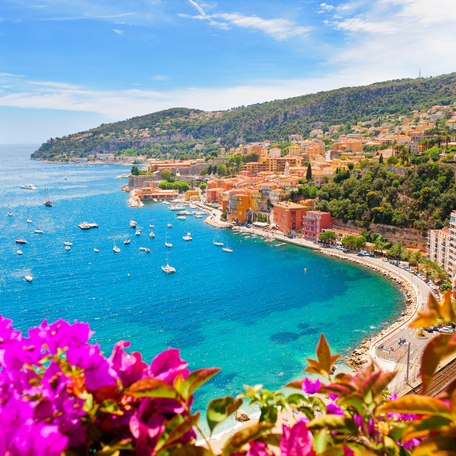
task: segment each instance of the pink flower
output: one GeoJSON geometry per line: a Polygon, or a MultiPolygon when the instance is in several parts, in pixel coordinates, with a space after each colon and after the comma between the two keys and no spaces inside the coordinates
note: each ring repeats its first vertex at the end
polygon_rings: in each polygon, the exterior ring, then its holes
{"type": "Polygon", "coordinates": [[[338,405],[331,403],[329,405],[328,403],[326,410],[327,414],[333,414],[341,416],[344,416],[344,412],[343,411],[338,405]]]}
{"type": "Polygon", "coordinates": [[[246,455],[247,456],[273,456],[273,453],[264,442],[254,441],[253,442],[249,442],[249,449],[246,455]]]}
{"type": "Polygon", "coordinates": [[[177,375],[181,374],[183,378],[187,378],[189,371],[187,368],[187,363],[180,358],[180,350],[171,348],[156,356],[153,360],[148,370],[148,376],[157,378],[167,383],[171,384],[177,375]]]}
{"type": "Polygon", "coordinates": [[[302,387],[303,391],[308,394],[315,394],[319,392],[320,388],[320,381],[321,380],[317,379],[313,381],[306,377],[303,382],[302,387]]]}
{"type": "Polygon", "coordinates": [[[315,456],[316,454],[313,448],[313,442],[312,435],[307,428],[306,424],[303,420],[299,420],[292,428],[284,425],[282,438],[280,444],[280,452],[281,456],[315,456]]]}
{"type": "Polygon", "coordinates": [[[109,359],[110,364],[117,374],[125,388],[136,382],[138,380],[142,378],[148,365],[142,361],[140,353],[133,353],[130,355],[123,350],[131,344],[129,342],[121,341],[114,345],[113,351],[109,359]]]}

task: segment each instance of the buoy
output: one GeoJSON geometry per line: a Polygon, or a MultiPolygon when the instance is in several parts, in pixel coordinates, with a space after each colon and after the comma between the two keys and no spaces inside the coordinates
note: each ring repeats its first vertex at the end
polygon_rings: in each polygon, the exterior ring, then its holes
{"type": "Polygon", "coordinates": [[[304,272],[307,272],[307,268],[304,268],[304,272]]]}

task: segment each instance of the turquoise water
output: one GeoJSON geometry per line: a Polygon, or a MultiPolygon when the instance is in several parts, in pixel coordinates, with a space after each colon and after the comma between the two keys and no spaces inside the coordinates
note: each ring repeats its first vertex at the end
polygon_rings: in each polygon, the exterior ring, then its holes
{"type": "Polygon", "coordinates": [[[24,330],[46,319],[53,321],[60,317],[70,320],[88,321],[96,333],[94,337],[108,354],[116,340],[130,340],[132,349],[141,351],[148,362],[160,351],[170,346],[179,348],[191,367],[222,367],[222,372],[202,390],[198,403],[220,395],[237,394],[244,384],[262,384],[269,388],[277,388],[302,375],[306,357],[313,357],[320,333],[325,333],[333,350],[345,353],[400,313],[402,302],[401,292],[382,277],[357,266],[334,260],[301,248],[290,246],[276,247],[259,239],[248,239],[228,231],[215,230],[192,216],[181,222],[164,204],[152,204],[138,210],[127,207],[127,194],[118,191],[125,180],[115,177],[128,172],[129,168],[114,166],[45,164],[28,160],[33,146],[0,146],[0,313],[14,320],[15,326],[24,330]],[[169,263],[177,269],[177,274],[167,275],[160,270],[166,259],[166,250],[169,250],[169,263]],[[233,249],[234,253],[226,253],[212,244],[215,236],[233,249]],[[82,221],[97,222],[99,229],[83,231],[76,226],[82,221]],[[135,236],[128,223],[133,216],[143,230],[142,236],[135,236]],[[23,256],[17,256],[15,240],[20,237],[27,239],[23,256]],[[42,206],[46,185],[54,205],[53,209],[42,206]],[[167,222],[174,225],[168,232],[168,241],[174,243],[171,250],[164,246],[167,222]],[[21,184],[35,184],[37,191],[19,189],[21,184]],[[33,283],[26,283],[23,276],[30,271],[34,277],[33,283]],[[189,230],[194,240],[186,243],[181,238],[189,230]],[[155,239],[148,237],[150,223],[155,225],[155,239]],[[72,251],[65,251],[63,241],[73,241],[72,251]],[[122,251],[117,256],[112,250],[114,240],[122,251]],[[139,246],[150,247],[150,255],[138,250],[139,246]],[[131,244],[125,247],[122,241],[131,237],[131,244]],[[33,232],[37,228],[45,232],[40,235],[33,232]],[[14,215],[7,218],[6,211],[12,211],[14,215]],[[98,254],[93,252],[94,247],[101,249],[98,254]]]}

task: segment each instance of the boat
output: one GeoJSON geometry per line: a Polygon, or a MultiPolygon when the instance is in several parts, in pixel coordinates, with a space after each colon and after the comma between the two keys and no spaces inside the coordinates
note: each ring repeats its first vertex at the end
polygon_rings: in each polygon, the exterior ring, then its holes
{"type": "Polygon", "coordinates": [[[32,219],[30,218],[29,217],[26,221],[28,222],[26,223],[32,223],[32,219]]]}
{"type": "Polygon", "coordinates": [[[29,282],[29,283],[33,281],[33,276],[30,274],[26,274],[24,277],[25,281],[29,282]]]}
{"type": "Polygon", "coordinates": [[[73,243],[68,241],[64,241],[63,243],[66,247],[67,246],[71,247],[73,244],[73,243]]]}
{"type": "Polygon", "coordinates": [[[154,238],[155,236],[156,235],[152,232],[150,232],[149,236],[150,238],[154,238]]]}
{"type": "Polygon", "coordinates": [[[219,241],[215,241],[214,239],[213,244],[216,246],[222,246],[223,248],[224,244],[224,243],[219,241]]]}
{"type": "Polygon", "coordinates": [[[191,241],[192,239],[191,233],[189,232],[187,232],[186,235],[185,235],[181,238],[186,241],[191,241]]]}
{"type": "Polygon", "coordinates": [[[149,248],[145,247],[139,247],[139,250],[142,251],[147,252],[145,253],[150,253],[151,250],[149,248]]]}
{"type": "Polygon", "coordinates": [[[12,217],[13,215],[14,214],[10,211],[9,211],[5,214],[9,217],[12,217]]]}
{"type": "Polygon", "coordinates": [[[66,245],[65,248],[66,251],[70,251],[71,249],[72,248],[68,245],[66,245]]]}
{"type": "Polygon", "coordinates": [[[177,219],[182,220],[186,220],[186,216],[182,215],[178,216],[177,215],[177,219]]]}
{"type": "Polygon", "coordinates": [[[166,242],[165,241],[165,246],[168,248],[172,248],[172,243],[166,242]]]}
{"type": "Polygon", "coordinates": [[[84,221],[78,225],[79,228],[83,230],[89,230],[93,228],[98,228],[98,224],[93,222],[91,223],[84,221]]]}
{"type": "Polygon", "coordinates": [[[24,239],[16,239],[16,244],[27,244],[27,241],[24,239]]]}
{"type": "Polygon", "coordinates": [[[97,252],[98,254],[99,250],[98,248],[94,248],[93,250],[96,254],[97,252]]]}
{"type": "Polygon", "coordinates": [[[195,213],[195,218],[202,218],[203,216],[204,215],[198,214],[195,213]]]}
{"type": "Polygon", "coordinates": [[[136,228],[137,224],[137,222],[135,220],[131,219],[130,222],[130,227],[132,228],[136,228]]]}
{"type": "Polygon", "coordinates": [[[25,184],[20,186],[21,189],[35,190],[38,188],[32,184],[25,184]]]}
{"type": "Polygon", "coordinates": [[[229,252],[229,253],[233,252],[233,249],[232,249],[228,247],[224,247],[221,249],[225,252],[229,252]]]}
{"type": "Polygon", "coordinates": [[[43,231],[39,229],[35,229],[34,232],[34,233],[39,234],[43,234],[43,231]]]}
{"type": "Polygon", "coordinates": [[[23,253],[23,251],[19,249],[18,248],[17,253],[18,255],[22,255],[23,253]]]}
{"type": "Polygon", "coordinates": [[[52,207],[53,205],[51,199],[50,201],[49,193],[47,187],[45,193],[46,191],[45,201],[42,203],[47,207],[52,207]]]}
{"type": "Polygon", "coordinates": [[[174,211],[180,211],[185,210],[185,206],[177,204],[174,204],[169,206],[169,210],[174,211]]]}
{"type": "Polygon", "coordinates": [[[120,248],[118,247],[114,244],[113,249],[114,252],[116,253],[120,253],[120,248]]]}
{"type": "Polygon", "coordinates": [[[167,228],[172,228],[172,224],[170,223],[168,223],[167,226],[167,228]]]}
{"type": "Polygon", "coordinates": [[[162,266],[161,267],[162,271],[168,274],[177,272],[175,271],[177,270],[173,267],[169,265],[168,258],[168,253],[166,256],[166,265],[162,266]]]}
{"type": "Polygon", "coordinates": [[[150,224],[149,227],[149,228],[154,229],[154,224],[150,224]]]}
{"type": "Polygon", "coordinates": [[[168,264],[164,265],[166,266],[161,266],[161,268],[164,272],[168,274],[177,272],[176,271],[176,269],[168,264]]]}
{"type": "Polygon", "coordinates": [[[287,244],[283,242],[279,243],[273,245],[276,247],[281,247],[287,244]]]}
{"type": "Polygon", "coordinates": [[[141,231],[139,228],[137,231],[136,229],[135,235],[137,236],[141,235],[141,231]]]}
{"type": "Polygon", "coordinates": [[[129,239],[127,239],[123,241],[123,244],[126,245],[130,244],[131,240],[129,239]]]}

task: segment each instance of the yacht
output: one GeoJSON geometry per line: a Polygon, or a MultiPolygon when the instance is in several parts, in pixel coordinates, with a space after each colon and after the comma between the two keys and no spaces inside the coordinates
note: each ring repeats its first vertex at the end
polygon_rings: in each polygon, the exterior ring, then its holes
{"type": "Polygon", "coordinates": [[[144,251],[146,253],[150,253],[151,250],[149,248],[145,247],[139,247],[140,252],[141,251],[144,251]]]}
{"type": "Polygon", "coordinates": [[[215,241],[214,239],[213,244],[216,246],[222,246],[223,248],[224,244],[224,243],[219,241],[215,241]]]}
{"type": "Polygon", "coordinates": [[[47,207],[52,207],[52,201],[50,200],[49,193],[48,189],[46,187],[45,196],[45,201],[42,203],[47,207]]]}
{"type": "Polygon", "coordinates": [[[165,246],[168,248],[172,248],[172,243],[166,242],[165,241],[165,246]]]}
{"type": "Polygon", "coordinates": [[[26,274],[24,277],[25,280],[30,283],[31,282],[33,281],[33,276],[30,274],[26,274]]]}
{"type": "Polygon", "coordinates": [[[185,215],[181,215],[176,217],[178,218],[176,219],[182,220],[186,220],[186,216],[185,215]]]}
{"type": "Polygon", "coordinates": [[[24,239],[18,239],[14,242],[16,242],[16,244],[27,244],[27,241],[24,239]]]}
{"type": "Polygon", "coordinates": [[[164,265],[166,266],[161,266],[161,268],[164,272],[168,274],[177,272],[176,271],[176,269],[168,264],[164,265]]]}
{"type": "Polygon", "coordinates": [[[98,228],[98,224],[96,223],[91,223],[84,221],[78,225],[79,228],[83,230],[89,230],[93,228],[98,228]]]}
{"type": "Polygon", "coordinates": [[[20,186],[21,189],[35,190],[38,188],[32,184],[25,184],[20,186]]]}
{"type": "Polygon", "coordinates": [[[17,253],[18,255],[22,255],[23,253],[23,251],[19,249],[18,248],[17,253]]]}
{"type": "Polygon", "coordinates": [[[34,232],[34,233],[39,234],[43,234],[43,231],[39,229],[35,229],[34,232]]]}
{"type": "Polygon", "coordinates": [[[131,219],[130,222],[130,227],[132,228],[136,228],[137,224],[137,222],[135,220],[131,219]]]}
{"type": "Polygon", "coordinates": [[[187,232],[186,235],[185,235],[181,238],[186,241],[191,241],[192,239],[191,233],[189,232],[187,232]]]}
{"type": "Polygon", "coordinates": [[[229,252],[229,253],[233,252],[233,249],[232,249],[228,247],[224,247],[221,249],[225,252],[229,252]]]}
{"type": "Polygon", "coordinates": [[[70,247],[74,244],[73,243],[68,241],[66,241],[62,243],[65,244],[63,245],[70,247]]]}
{"type": "Polygon", "coordinates": [[[126,245],[130,244],[131,240],[129,239],[127,239],[123,241],[123,244],[126,245]]]}
{"type": "Polygon", "coordinates": [[[94,248],[93,250],[95,253],[99,253],[99,249],[98,248],[94,248]]]}

